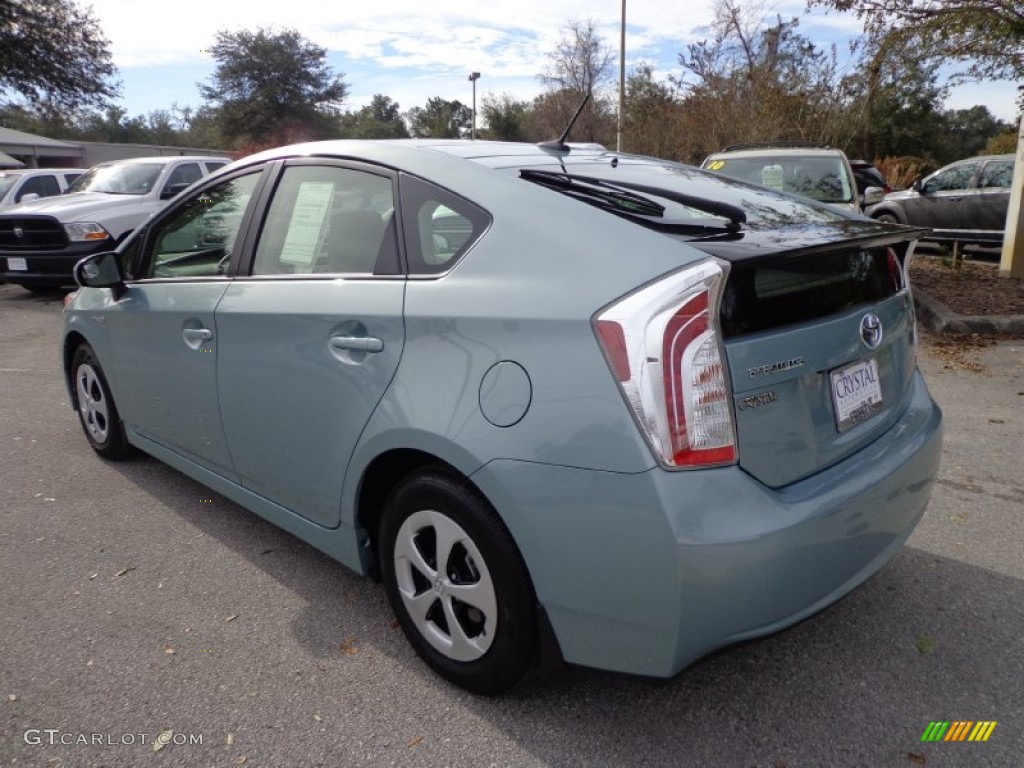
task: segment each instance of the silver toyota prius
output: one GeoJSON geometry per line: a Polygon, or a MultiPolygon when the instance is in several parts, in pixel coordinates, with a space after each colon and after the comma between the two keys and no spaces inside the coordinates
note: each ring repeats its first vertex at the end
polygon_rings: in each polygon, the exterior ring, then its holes
{"type": "Polygon", "coordinates": [[[423,660],[447,680],[477,693],[499,693],[559,661],[648,676],[670,677],[712,649],[784,628],[822,609],[869,578],[899,551],[928,504],[941,453],[941,416],[916,365],[915,319],[906,271],[919,230],[892,227],[786,194],[675,163],[557,142],[542,145],[416,140],[321,142],[280,148],[240,160],[190,187],[113,252],[86,257],[74,269],[81,288],[65,308],[61,354],[71,399],[92,449],[112,461],[142,450],[359,571],[380,578],[404,632],[423,660]]]}

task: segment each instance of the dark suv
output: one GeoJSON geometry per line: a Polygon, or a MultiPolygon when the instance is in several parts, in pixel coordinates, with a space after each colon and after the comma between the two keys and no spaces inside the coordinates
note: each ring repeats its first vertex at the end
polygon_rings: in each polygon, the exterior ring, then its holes
{"type": "Polygon", "coordinates": [[[929,239],[1000,245],[1003,239],[1014,167],[1014,154],[975,157],[959,161],[944,167],[922,180],[915,181],[910,189],[889,194],[878,204],[868,209],[867,214],[880,221],[932,227],[929,239]]]}

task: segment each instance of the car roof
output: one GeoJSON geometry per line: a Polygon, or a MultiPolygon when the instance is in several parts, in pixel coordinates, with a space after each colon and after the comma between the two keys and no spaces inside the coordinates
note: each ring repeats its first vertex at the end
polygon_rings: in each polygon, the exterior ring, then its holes
{"type": "Polygon", "coordinates": [[[121,159],[108,161],[96,164],[93,168],[106,167],[117,165],[148,164],[159,164],[163,165],[178,161],[215,161],[220,162],[225,161],[230,162],[230,158],[223,156],[191,155],[174,155],[172,156],[149,156],[121,159]]]}
{"type": "Polygon", "coordinates": [[[0,176],[9,176],[13,175],[20,176],[25,176],[35,174],[60,173],[73,172],[83,172],[87,169],[80,168],[62,167],[56,168],[42,168],[22,169],[0,170],[0,176]]]}

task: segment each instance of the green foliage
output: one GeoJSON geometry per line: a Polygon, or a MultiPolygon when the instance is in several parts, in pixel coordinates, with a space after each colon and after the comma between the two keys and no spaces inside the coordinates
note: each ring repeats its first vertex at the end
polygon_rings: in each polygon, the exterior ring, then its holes
{"type": "Polygon", "coordinates": [[[355,112],[347,112],[341,119],[341,131],[339,135],[343,138],[382,139],[409,138],[409,133],[401,114],[400,105],[384,94],[376,94],[368,105],[355,112]]]}
{"type": "Polygon", "coordinates": [[[809,0],[809,5],[853,13],[864,22],[870,34],[887,34],[895,42],[902,42],[919,47],[922,55],[936,63],[958,61],[966,65],[960,76],[969,79],[995,79],[1024,80],[1024,17],[1019,0],[809,0]]]}
{"type": "Polygon", "coordinates": [[[628,152],[663,157],[675,156],[681,133],[681,109],[675,90],[665,83],[654,80],[654,68],[648,64],[641,64],[627,77],[626,96],[626,116],[623,141],[623,149],[628,152]]]}
{"type": "Polygon", "coordinates": [[[506,141],[534,141],[539,140],[531,136],[530,125],[530,102],[517,100],[507,93],[499,97],[489,94],[482,99],[481,116],[487,127],[477,132],[482,138],[506,141]]]}
{"type": "Polygon", "coordinates": [[[425,107],[415,107],[410,110],[407,117],[412,135],[419,138],[464,138],[469,136],[472,122],[472,109],[455,100],[449,101],[439,97],[428,98],[425,107]]]}
{"type": "Polygon", "coordinates": [[[220,31],[211,50],[217,65],[209,84],[199,84],[200,92],[213,114],[220,133],[232,144],[270,145],[287,140],[326,138],[336,137],[339,132],[340,106],[348,92],[347,84],[326,63],[326,50],[308,41],[295,30],[286,29],[280,32],[260,28],[255,31],[220,31]]]}
{"type": "Polygon", "coordinates": [[[34,105],[43,103],[62,109],[102,106],[119,91],[112,81],[117,71],[111,60],[108,42],[90,8],[82,8],[71,0],[4,0],[0,4],[0,94],[5,92],[19,95],[34,105]]]}

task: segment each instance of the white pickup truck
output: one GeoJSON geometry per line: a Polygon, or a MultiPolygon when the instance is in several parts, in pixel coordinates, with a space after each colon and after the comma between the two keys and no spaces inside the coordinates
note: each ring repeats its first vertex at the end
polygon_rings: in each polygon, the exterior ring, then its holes
{"type": "Polygon", "coordinates": [[[0,212],[0,280],[18,284],[30,290],[43,290],[74,284],[72,268],[84,256],[113,248],[141,223],[191,184],[230,162],[228,157],[190,156],[162,156],[116,161],[95,166],[81,175],[64,194],[20,204],[0,212]]]}

